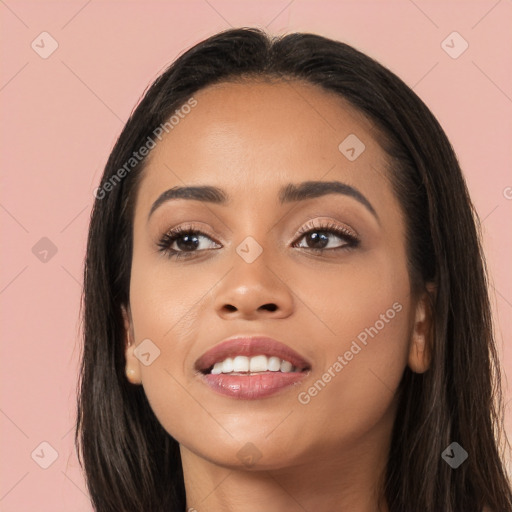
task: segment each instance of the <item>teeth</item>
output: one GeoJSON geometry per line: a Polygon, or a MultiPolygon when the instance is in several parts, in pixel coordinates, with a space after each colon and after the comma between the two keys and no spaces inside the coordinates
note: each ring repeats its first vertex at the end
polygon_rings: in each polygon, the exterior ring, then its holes
{"type": "Polygon", "coordinates": [[[251,357],[249,361],[249,368],[250,372],[263,372],[267,371],[268,363],[267,357],[264,355],[258,355],[260,356],[251,357]]]}
{"type": "Polygon", "coordinates": [[[281,363],[281,367],[280,368],[281,372],[292,372],[293,370],[293,365],[289,362],[285,360],[284,359],[281,363]]]}
{"type": "Polygon", "coordinates": [[[230,373],[256,373],[270,371],[274,372],[279,371],[284,373],[297,372],[301,371],[286,360],[282,360],[278,357],[274,356],[268,357],[264,355],[258,355],[253,357],[237,356],[233,358],[227,358],[223,361],[215,363],[211,371],[211,374],[230,373]]]}
{"type": "Polygon", "coordinates": [[[233,371],[233,359],[231,358],[227,358],[227,359],[220,363],[216,363],[223,366],[221,366],[221,371],[229,372],[233,371]]]}
{"type": "Polygon", "coordinates": [[[271,356],[273,357],[268,358],[268,370],[271,371],[279,371],[281,367],[281,359],[275,356],[271,356]]]}
{"type": "Polygon", "coordinates": [[[223,364],[222,362],[218,362],[216,363],[215,363],[211,371],[211,374],[218,374],[222,373],[223,368],[223,364]]]}
{"type": "MultiPolygon", "coordinates": [[[[248,372],[249,370],[249,358],[242,356],[236,356],[233,360],[233,371],[236,372],[248,372]]],[[[224,367],[222,371],[224,372],[224,367]]]]}

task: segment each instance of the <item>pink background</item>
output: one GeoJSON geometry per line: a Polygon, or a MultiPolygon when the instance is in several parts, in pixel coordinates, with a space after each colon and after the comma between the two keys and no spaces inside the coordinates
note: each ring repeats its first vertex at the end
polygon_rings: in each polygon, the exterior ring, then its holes
{"type": "MultiPolygon", "coordinates": [[[[0,77],[2,184],[0,220],[4,242],[0,265],[1,336],[0,377],[0,428],[1,438],[0,509],[5,512],[24,511],[79,512],[92,511],[73,448],[73,425],[78,355],[79,305],[88,221],[94,193],[111,147],[142,91],[168,63],[196,42],[230,26],[258,26],[274,32],[310,31],[348,42],[390,68],[418,93],[442,123],[460,159],[476,207],[483,220],[484,240],[492,279],[498,343],[506,373],[512,376],[512,349],[507,342],[512,332],[511,239],[512,178],[511,172],[512,108],[511,91],[512,5],[511,0],[453,1],[268,1],[248,2],[216,0],[184,1],[4,1],[0,3],[2,62],[0,77]],[[470,44],[467,50],[455,60],[444,51],[440,43],[455,30],[470,44]],[[58,250],[43,263],[31,250],[43,236],[51,240],[58,250]],[[58,43],[58,49],[45,60],[31,48],[31,41],[50,49],[50,40],[37,37],[46,30],[58,43]],[[45,440],[59,453],[55,462],[44,470],[30,456],[37,447],[35,460],[48,463],[51,449],[38,447],[45,440]]],[[[507,408],[507,430],[512,433],[511,413],[507,408]]],[[[506,390],[506,402],[512,398],[511,392],[506,390]]]]}

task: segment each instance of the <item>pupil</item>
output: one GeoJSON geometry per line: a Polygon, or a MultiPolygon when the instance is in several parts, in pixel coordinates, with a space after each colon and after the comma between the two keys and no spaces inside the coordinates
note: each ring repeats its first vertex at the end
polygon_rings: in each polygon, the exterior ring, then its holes
{"type": "MultiPolygon", "coordinates": [[[[311,242],[314,244],[316,243],[318,246],[318,242],[320,239],[321,243],[321,247],[319,248],[324,248],[328,243],[328,237],[322,232],[313,232],[308,235],[308,243],[311,242]],[[322,233],[319,236],[318,233],[322,233]]],[[[318,248],[320,247],[316,247],[314,248],[318,248]]]]}
{"type": "Polygon", "coordinates": [[[197,248],[199,241],[198,242],[198,237],[195,235],[188,234],[183,236],[177,240],[177,244],[180,250],[189,250],[197,248]]]}

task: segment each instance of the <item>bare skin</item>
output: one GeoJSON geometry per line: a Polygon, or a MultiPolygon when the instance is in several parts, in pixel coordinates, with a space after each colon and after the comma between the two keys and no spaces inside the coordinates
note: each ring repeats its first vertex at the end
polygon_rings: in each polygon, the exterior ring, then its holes
{"type": "MultiPolygon", "coordinates": [[[[180,443],[188,506],[200,512],[275,512],[388,511],[380,490],[396,411],[395,392],[407,364],[416,372],[425,372],[429,364],[428,335],[431,322],[424,295],[413,297],[406,262],[404,218],[387,177],[385,154],[376,141],[373,125],[339,98],[307,83],[251,82],[240,84],[219,84],[196,93],[197,105],[152,151],[136,201],[129,309],[123,310],[127,335],[126,356],[130,382],[142,385],[154,412],[165,429],[180,443]],[[240,334],[270,336],[290,346],[312,364],[305,381],[258,400],[239,400],[221,395],[203,384],[193,364],[206,351],[224,339],[240,334]],[[279,204],[278,191],[283,185],[315,180],[343,182],[357,189],[371,204],[376,214],[352,196],[334,193],[293,203],[279,204]],[[164,202],[147,219],[154,201],[169,188],[188,185],[215,185],[232,198],[226,205],[183,199],[164,202]],[[190,250],[188,259],[169,258],[157,245],[164,234],[178,225],[200,231],[199,248],[190,250]],[[159,348],[161,354],[148,367],[135,358],[134,349],[147,337],[159,348]],[[352,162],[337,147],[350,134],[356,134],[366,149],[352,162]],[[250,235],[262,249],[261,255],[249,264],[235,250],[250,235]],[[346,355],[363,331],[373,326],[378,331],[355,355],[346,355]],[[320,227],[335,225],[356,234],[360,244],[351,248],[348,239],[320,227]],[[327,236],[324,252],[318,252],[304,233],[311,231],[327,236]],[[254,458],[250,464],[238,452],[245,447],[254,458]],[[310,390],[319,379],[325,383],[316,393],[310,390]],[[345,363],[334,369],[340,355],[345,363]]],[[[170,246],[184,253],[183,237],[170,246]]]]}

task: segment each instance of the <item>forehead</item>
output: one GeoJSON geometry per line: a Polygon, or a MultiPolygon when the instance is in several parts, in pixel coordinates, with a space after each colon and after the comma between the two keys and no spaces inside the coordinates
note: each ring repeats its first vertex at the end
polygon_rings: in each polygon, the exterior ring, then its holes
{"type": "Polygon", "coordinates": [[[173,186],[213,184],[230,192],[230,196],[241,201],[256,194],[261,197],[276,193],[284,184],[301,182],[307,180],[338,180],[364,188],[371,187],[384,178],[385,155],[374,137],[376,133],[373,124],[343,98],[314,85],[296,81],[249,81],[241,83],[223,83],[208,87],[194,94],[195,106],[183,113],[162,140],[155,139],[156,147],[151,151],[141,184],[137,202],[147,210],[151,202],[164,190],[173,186]]]}

